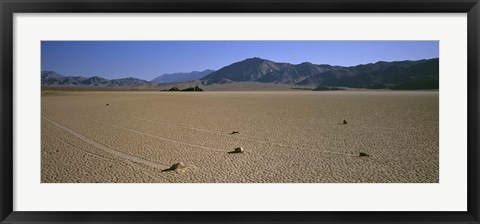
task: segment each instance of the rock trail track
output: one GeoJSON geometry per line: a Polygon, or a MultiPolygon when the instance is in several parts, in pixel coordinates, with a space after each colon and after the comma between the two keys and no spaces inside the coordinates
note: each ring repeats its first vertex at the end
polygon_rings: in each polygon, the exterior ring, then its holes
{"type": "Polygon", "coordinates": [[[153,162],[147,159],[121,152],[117,150],[113,149],[98,142],[83,135],[78,132],[63,125],[49,118],[42,114],[42,118],[48,122],[63,130],[85,142],[96,147],[97,148],[103,151],[116,157],[122,158],[122,159],[144,165],[154,168],[159,169],[165,169],[170,166],[166,164],[161,164],[157,162],[153,162]]]}
{"type": "MultiPolygon", "coordinates": [[[[58,128],[67,132],[76,137],[82,136],[86,139],[90,139],[91,141],[85,141],[86,144],[89,144],[96,148],[101,150],[106,153],[112,156],[101,155],[101,153],[95,152],[79,147],[58,135],[47,129],[46,131],[57,138],[60,141],[66,144],[71,146],[76,149],[93,156],[116,163],[118,161],[124,162],[132,168],[137,170],[143,174],[153,179],[157,182],[172,182],[164,176],[152,171],[151,169],[145,169],[145,166],[150,167],[154,170],[158,170],[158,166],[149,166],[148,164],[142,163],[140,164],[132,160],[125,159],[124,157],[119,157],[115,154],[112,154],[97,147],[97,144],[91,144],[92,141],[94,143],[97,142],[85,136],[84,136],[79,133],[68,128],[64,129],[61,126],[65,127],[63,125],[57,126],[58,122],[56,122],[50,119],[50,120],[44,116],[41,117],[46,120],[46,121],[58,128]],[[70,129],[72,132],[66,131],[70,129]]],[[[159,166],[164,164],[157,163],[159,166]]],[[[126,154],[126,156],[132,156],[127,154],[126,154]]],[[[109,147],[111,150],[115,150],[109,147]]],[[[157,162],[150,162],[155,163],[157,162]]]]}

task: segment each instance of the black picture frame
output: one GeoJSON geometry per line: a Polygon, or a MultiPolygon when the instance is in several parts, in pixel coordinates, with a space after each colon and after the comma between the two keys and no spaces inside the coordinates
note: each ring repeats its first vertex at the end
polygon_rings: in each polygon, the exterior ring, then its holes
{"type": "Polygon", "coordinates": [[[479,91],[479,22],[480,5],[478,0],[336,0],[244,0],[222,0],[88,0],[0,0],[1,18],[1,37],[0,46],[2,50],[0,66],[2,72],[0,79],[1,119],[0,188],[0,220],[5,223],[201,223],[368,223],[479,223],[479,141],[480,137],[478,133],[479,91]],[[13,128],[13,13],[83,13],[123,13],[127,12],[142,13],[183,13],[260,13],[306,13],[310,12],[325,13],[415,13],[421,12],[430,13],[467,13],[468,17],[468,157],[468,211],[464,212],[233,212],[88,212],[25,212],[13,211],[13,128]]]}

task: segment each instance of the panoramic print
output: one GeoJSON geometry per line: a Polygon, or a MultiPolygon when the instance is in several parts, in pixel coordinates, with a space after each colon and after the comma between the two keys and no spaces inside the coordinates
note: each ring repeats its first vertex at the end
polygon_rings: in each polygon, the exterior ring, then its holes
{"type": "Polygon", "coordinates": [[[41,41],[41,183],[439,183],[439,41],[41,41]]]}

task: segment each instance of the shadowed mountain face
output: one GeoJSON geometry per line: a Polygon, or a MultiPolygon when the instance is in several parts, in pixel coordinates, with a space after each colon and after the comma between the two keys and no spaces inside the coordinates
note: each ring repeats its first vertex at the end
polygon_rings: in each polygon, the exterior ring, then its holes
{"type": "Polygon", "coordinates": [[[202,82],[207,85],[212,84],[218,84],[232,82],[253,81],[271,83],[280,83],[302,85],[315,85],[339,87],[364,88],[379,89],[387,88],[394,89],[438,89],[439,59],[434,59],[414,61],[380,62],[362,65],[346,67],[341,66],[321,65],[317,65],[306,62],[296,65],[285,63],[278,63],[263,59],[257,58],[251,58],[227,66],[202,78],[202,82]]]}
{"type": "Polygon", "coordinates": [[[90,78],[65,76],[51,71],[45,71],[41,72],[42,86],[89,86],[112,87],[126,87],[157,83],[174,83],[192,80],[201,80],[201,84],[205,85],[241,82],[251,82],[306,85],[317,85],[322,90],[332,87],[343,87],[377,89],[404,89],[408,90],[421,89],[439,89],[439,58],[414,61],[380,62],[347,67],[326,65],[318,65],[307,62],[299,64],[279,63],[259,58],[250,58],[224,67],[217,71],[207,70],[200,72],[165,74],[154,79],[150,82],[133,77],[109,80],[96,76],[90,78]]]}
{"type": "MultiPolygon", "coordinates": [[[[255,81],[257,80],[266,74],[281,70],[286,68],[283,68],[284,64],[280,63],[276,63],[266,60],[258,58],[250,58],[243,61],[237,62],[225,67],[202,78],[201,80],[218,80],[245,81],[255,81]]],[[[215,81],[213,81],[213,83],[218,83],[215,81]]]]}
{"type": "Polygon", "coordinates": [[[439,59],[431,59],[429,60],[412,61],[390,62],[380,62],[372,64],[350,67],[346,69],[339,71],[334,70],[318,74],[303,81],[312,82],[316,84],[330,86],[339,86],[357,88],[381,89],[385,88],[396,89],[438,89],[439,77],[439,59]]]}
{"type": "Polygon", "coordinates": [[[316,65],[306,62],[298,65],[294,65],[287,63],[279,63],[259,58],[250,58],[227,66],[202,78],[208,84],[248,81],[253,81],[269,83],[294,83],[298,81],[303,80],[306,76],[310,76],[326,70],[332,66],[324,65],[316,65]]]}
{"type": "Polygon", "coordinates": [[[165,74],[158,77],[150,81],[153,83],[166,83],[179,82],[186,81],[199,80],[205,76],[215,71],[213,70],[207,70],[209,69],[202,71],[195,71],[188,73],[179,73],[165,74]]]}

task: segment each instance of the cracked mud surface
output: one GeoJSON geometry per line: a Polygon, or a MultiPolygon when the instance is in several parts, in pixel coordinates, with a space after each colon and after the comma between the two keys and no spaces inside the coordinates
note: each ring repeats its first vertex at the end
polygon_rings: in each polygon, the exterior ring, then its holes
{"type": "Polygon", "coordinates": [[[416,182],[427,183],[439,181],[439,130],[438,91],[345,91],[337,92],[287,91],[283,92],[202,92],[198,93],[170,92],[64,92],[42,96],[42,155],[41,182],[46,183],[94,183],[98,182],[173,183],[281,183],[396,182],[416,182]],[[173,171],[165,172],[171,165],[182,162],[188,167],[181,172],[173,171]],[[229,153],[237,147],[244,147],[245,153],[229,153]],[[357,156],[362,151],[370,156],[357,156]],[[341,124],[345,118],[348,124],[341,124]]]}

